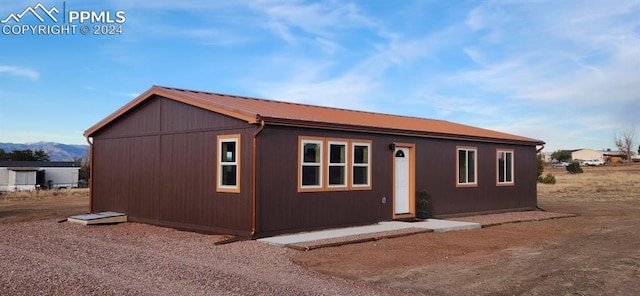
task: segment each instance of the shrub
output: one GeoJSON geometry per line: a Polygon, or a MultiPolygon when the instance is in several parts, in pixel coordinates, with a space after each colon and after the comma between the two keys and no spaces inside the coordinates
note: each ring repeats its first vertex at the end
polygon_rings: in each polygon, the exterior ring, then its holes
{"type": "Polygon", "coordinates": [[[427,191],[424,190],[419,192],[419,197],[417,201],[417,211],[420,212],[426,212],[428,211],[429,199],[430,195],[428,191],[427,191]]]}
{"type": "Polygon", "coordinates": [[[539,155],[537,158],[537,174],[538,180],[541,180],[543,171],[544,171],[543,160],[542,155],[539,155]]]}
{"type": "Polygon", "coordinates": [[[583,173],[583,171],[578,162],[571,162],[566,168],[567,171],[572,174],[578,174],[583,173]]]}
{"type": "Polygon", "coordinates": [[[538,182],[545,184],[555,184],[556,182],[555,176],[553,174],[549,173],[543,178],[541,177],[538,178],[538,182]]]}

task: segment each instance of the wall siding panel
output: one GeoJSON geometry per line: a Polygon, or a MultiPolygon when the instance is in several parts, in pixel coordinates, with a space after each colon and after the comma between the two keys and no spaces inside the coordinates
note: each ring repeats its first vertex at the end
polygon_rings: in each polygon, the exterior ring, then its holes
{"type": "Polygon", "coordinates": [[[229,117],[163,98],[158,97],[144,104],[117,121],[104,131],[94,136],[94,166],[93,203],[94,211],[118,211],[127,213],[132,221],[136,221],[202,232],[213,232],[248,235],[251,229],[251,137],[257,126],[229,117]],[[241,193],[216,193],[216,135],[241,134],[241,193]]]}
{"type": "Polygon", "coordinates": [[[498,212],[511,209],[536,209],[536,197],[535,146],[507,145],[439,139],[395,136],[323,130],[268,126],[259,136],[259,150],[258,159],[260,180],[258,184],[259,202],[259,224],[262,235],[349,225],[368,224],[392,219],[393,179],[393,153],[389,147],[391,143],[415,143],[415,194],[421,190],[427,190],[432,194],[430,209],[432,215],[442,217],[481,212],[498,212]],[[298,136],[372,140],[372,190],[355,191],[297,192],[298,136]],[[470,146],[478,148],[478,186],[469,188],[456,187],[456,146],[470,146]],[[513,149],[515,161],[514,177],[517,186],[496,186],[496,148],[513,149]],[[386,197],[387,203],[382,203],[382,197],[386,197]]]}
{"type": "Polygon", "coordinates": [[[147,135],[159,132],[160,130],[160,114],[163,99],[155,97],[150,99],[134,110],[126,114],[120,119],[110,124],[98,134],[93,136],[95,138],[106,138],[121,137],[139,135],[147,135]]]}

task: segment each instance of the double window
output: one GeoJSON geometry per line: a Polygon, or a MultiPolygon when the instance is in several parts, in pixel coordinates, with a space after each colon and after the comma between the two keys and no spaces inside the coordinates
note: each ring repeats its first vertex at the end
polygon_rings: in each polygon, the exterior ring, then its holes
{"type": "Polygon", "coordinates": [[[513,172],[514,165],[513,162],[513,150],[497,150],[497,185],[514,185],[513,172]]]}
{"type": "Polygon", "coordinates": [[[457,186],[477,186],[477,147],[457,147],[457,186]]]}
{"type": "Polygon", "coordinates": [[[306,137],[299,137],[299,183],[298,187],[299,191],[349,190],[366,189],[371,189],[371,141],[358,140],[317,138],[306,137]]]}
{"type": "Polygon", "coordinates": [[[232,192],[236,193],[240,192],[240,157],[239,159],[240,151],[240,135],[224,135],[217,137],[217,184],[216,188],[218,192],[232,192]]]}

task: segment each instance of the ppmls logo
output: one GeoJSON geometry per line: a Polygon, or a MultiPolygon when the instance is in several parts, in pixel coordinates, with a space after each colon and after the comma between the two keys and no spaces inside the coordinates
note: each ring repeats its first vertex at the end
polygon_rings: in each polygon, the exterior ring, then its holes
{"type": "Polygon", "coordinates": [[[62,2],[62,10],[56,7],[48,8],[40,2],[33,6],[28,6],[22,12],[16,13],[11,13],[0,21],[3,35],[75,35],[79,33],[83,35],[119,35],[123,34],[123,25],[126,20],[126,12],[121,10],[116,11],[102,10],[104,11],[85,10],[68,10],[66,6],[66,2],[62,2]],[[36,24],[28,24],[23,19],[27,17],[36,19],[40,22],[36,24]]]}

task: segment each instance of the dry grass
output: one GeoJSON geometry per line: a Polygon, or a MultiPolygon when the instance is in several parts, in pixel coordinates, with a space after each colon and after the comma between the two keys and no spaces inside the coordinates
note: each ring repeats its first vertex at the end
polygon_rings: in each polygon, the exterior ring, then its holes
{"type": "Polygon", "coordinates": [[[70,197],[77,196],[89,196],[89,189],[85,188],[80,189],[76,188],[74,189],[67,189],[45,190],[24,191],[14,192],[6,192],[0,193],[0,202],[19,201],[38,200],[56,198],[70,197]]]}
{"type": "Polygon", "coordinates": [[[550,172],[556,176],[557,184],[538,184],[538,197],[545,200],[556,201],[568,200],[577,201],[581,200],[596,201],[623,201],[638,200],[640,197],[640,164],[631,164],[627,165],[616,165],[600,167],[586,167],[583,174],[570,174],[563,168],[554,169],[546,167],[543,176],[550,172]]]}

